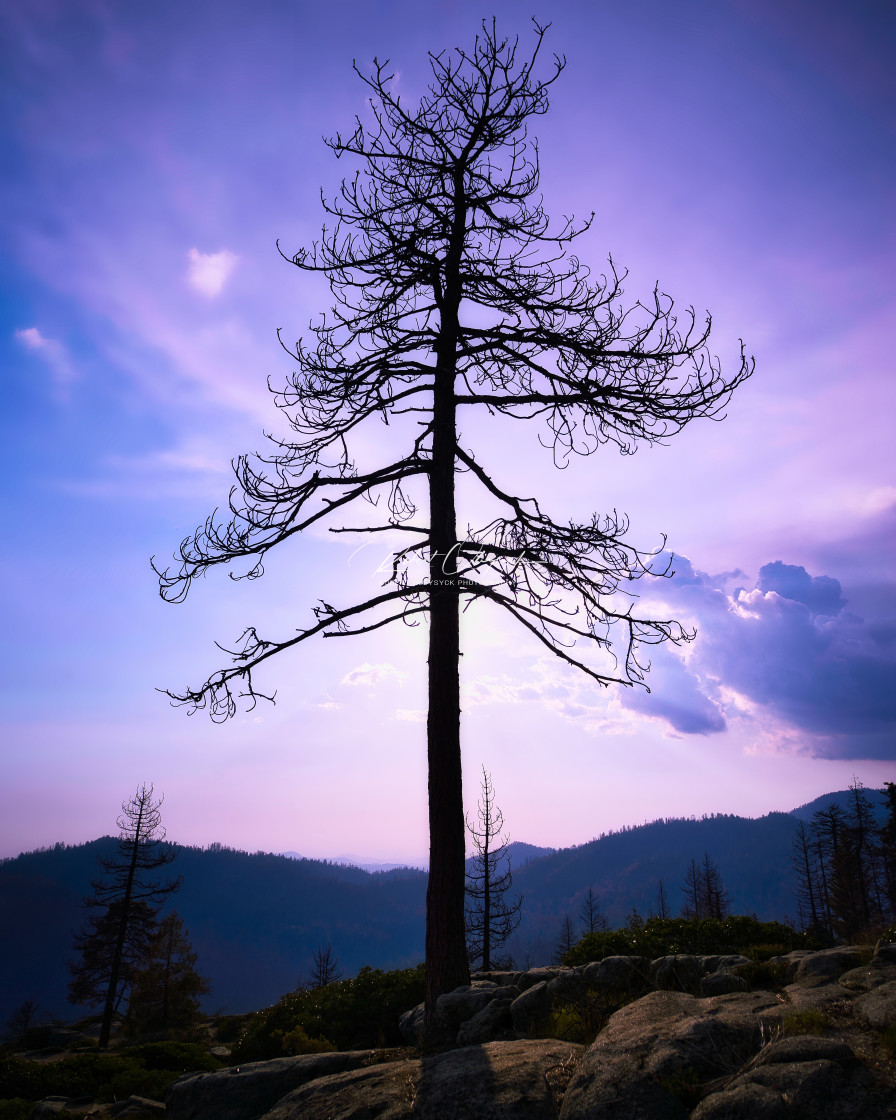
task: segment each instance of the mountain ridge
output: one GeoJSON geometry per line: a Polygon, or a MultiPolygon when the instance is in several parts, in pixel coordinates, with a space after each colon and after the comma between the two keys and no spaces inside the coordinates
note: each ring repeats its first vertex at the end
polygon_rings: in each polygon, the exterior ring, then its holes
{"type": "MultiPolygon", "coordinates": [[[[423,956],[426,872],[402,866],[372,872],[355,866],[260,852],[252,854],[215,843],[205,848],[178,846],[176,869],[184,875],[184,886],[170,905],[182,915],[198,956],[198,969],[213,981],[209,1006],[244,1012],[274,1002],[306,978],[315,948],[330,943],[347,977],[366,964],[387,969],[415,965],[423,956]]],[[[790,855],[793,834],[800,809],[751,819],[720,813],[697,818],[669,818],[612,831],[570,848],[546,849],[519,841],[509,846],[514,867],[514,891],[524,894],[523,921],[507,947],[519,965],[547,963],[552,958],[565,914],[577,921],[587,889],[595,891],[602,911],[612,926],[622,925],[633,907],[647,917],[662,878],[673,912],[681,906],[680,888],[689,860],[707,852],[720,869],[735,912],[754,913],[763,920],[782,920],[795,911],[790,855]]],[[[26,999],[36,999],[46,1012],[70,1019],[75,1013],[65,1002],[73,935],[85,920],[81,901],[98,872],[97,857],[114,854],[116,839],[107,836],[83,845],[59,845],[0,861],[0,1024],[26,999]]],[[[848,798],[848,790],[824,798],[848,798]]]]}

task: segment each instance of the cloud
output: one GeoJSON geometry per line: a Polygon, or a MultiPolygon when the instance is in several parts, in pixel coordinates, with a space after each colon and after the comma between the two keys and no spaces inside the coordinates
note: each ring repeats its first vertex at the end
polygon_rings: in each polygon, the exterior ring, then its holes
{"type": "Polygon", "coordinates": [[[675,576],[655,589],[673,609],[684,610],[695,620],[699,634],[685,661],[663,652],[654,689],[656,699],[634,696],[623,701],[627,707],[666,720],[674,729],[687,734],[711,731],[713,715],[751,719],[763,736],[775,728],[781,741],[798,742],[808,753],[827,758],[887,758],[893,756],[893,734],[896,729],[896,621],[883,617],[867,620],[849,611],[838,580],[827,575],[811,576],[804,567],[777,561],[762,566],[754,588],[725,590],[725,579],[697,572],[685,558],[674,557],[675,576]],[[731,703],[731,696],[740,698],[740,705],[731,703]]]}
{"type": "Polygon", "coordinates": [[[627,709],[664,722],[677,733],[706,735],[723,732],[728,726],[720,704],[704,694],[700,680],[688,670],[683,661],[673,653],[656,651],[648,679],[650,693],[641,688],[629,689],[622,693],[620,703],[627,709]]]}
{"type": "Polygon", "coordinates": [[[64,390],[77,379],[77,373],[72,365],[66,348],[58,341],[44,336],[36,326],[15,330],[15,337],[27,350],[38,355],[49,366],[54,384],[61,390],[64,390]]]}
{"type": "Polygon", "coordinates": [[[408,674],[387,663],[371,664],[366,662],[351,670],[342,679],[340,683],[344,685],[373,687],[387,680],[393,680],[400,685],[408,674]]]}
{"type": "Polygon", "coordinates": [[[760,570],[757,589],[763,592],[774,592],[783,597],[807,605],[813,615],[836,616],[845,606],[839,581],[828,576],[810,577],[803,567],[785,564],[780,561],[764,565],[760,570]]]}
{"type": "Polygon", "coordinates": [[[238,259],[237,255],[225,249],[213,254],[204,254],[194,247],[189,250],[188,256],[190,261],[188,277],[190,284],[208,298],[214,298],[220,294],[234,269],[238,259]]]}

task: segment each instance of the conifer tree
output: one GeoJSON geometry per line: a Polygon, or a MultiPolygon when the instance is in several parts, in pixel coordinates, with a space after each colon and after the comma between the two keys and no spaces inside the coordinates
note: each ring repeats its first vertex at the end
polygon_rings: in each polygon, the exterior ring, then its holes
{"type": "Polygon", "coordinates": [[[181,916],[176,912],[171,912],[161,919],[150,942],[144,959],[134,972],[131,985],[128,1008],[124,1023],[124,1033],[134,1037],[153,1035],[169,1038],[184,1038],[193,1036],[199,1021],[200,997],[210,992],[210,983],[196,971],[197,955],[193,950],[181,916]]]}
{"type": "Polygon", "coordinates": [[[124,802],[117,823],[120,830],[117,858],[99,858],[103,876],[91,883],[94,893],[83,901],[91,912],[83,931],[76,938],[74,945],[79,958],[68,963],[73,975],[68,999],[75,1004],[104,1005],[98,1045],[104,1050],[109,1043],[113,1018],[122,1005],[136,971],[147,959],[151,943],[157,932],[156,917],[166,898],[181,886],[181,877],[162,882],[155,874],[176,858],[176,850],[166,842],[159,811],[164,798],[153,799],[153,785],[142,784],[129,802],[124,802]]]}

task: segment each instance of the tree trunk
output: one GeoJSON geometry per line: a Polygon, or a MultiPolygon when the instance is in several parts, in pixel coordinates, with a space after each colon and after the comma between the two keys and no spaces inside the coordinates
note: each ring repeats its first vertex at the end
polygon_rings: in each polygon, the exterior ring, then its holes
{"type": "Polygon", "coordinates": [[[455,234],[446,264],[444,293],[434,382],[432,458],[430,470],[430,621],[428,671],[428,716],[427,725],[430,859],[427,895],[425,1003],[427,1020],[431,1022],[438,996],[470,981],[464,926],[465,850],[460,733],[459,660],[459,609],[455,493],[456,427],[455,375],[460,295],[458,272],[464,219],[461,206],[455,217],[455,234]]]}

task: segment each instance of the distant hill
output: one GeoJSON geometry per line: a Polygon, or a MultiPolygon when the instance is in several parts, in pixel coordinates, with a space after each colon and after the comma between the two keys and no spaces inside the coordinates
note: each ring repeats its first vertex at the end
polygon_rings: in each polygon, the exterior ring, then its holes
{"type": "MultiPolygon", "coordinates": [[[[823,795],[808,803],[792,810],[790,815],[808,821],[816,811],[826,809],[833,804],[838,804],[843,810],[847,811],[851,792],[847,790],[823,795]]],[[[886,817],[886,804],[883,791],[874,790],[865,788],[863,792],[871,804],[878,824],[883,824],[886,817]]]]}
{"type": "MultiPolygon", "coordinates": [[[[408,867],[373,872],[347,864],[233,850],[216,843],[205,849],[181,847],[174,869],[184,877],[184,886],[171,902],[183,916],[198,956],[199,970],[212,980],[208,1008],[242,1012],[271,1004],[304,979],[316,946],[330,943],[347,977],[366,964],[388,969],[416,964],[423,957],[426,872],[408,867]]],[[[655,903],[658,880],[663,879],[669,904],[676,913],[682,904],[681,884],[690,860],[707,852],[720,869],[735,913],[754,913],[763,920],[784,919],[795,911],[790,855],[795,820],[849,794],[844,790],[793,810],[750,819],[729,815],[663,820],[606,834],[579,846],[557,850],[516,842],[510,845],[515,890],[524,893],[523,922],[507,947],[519,965],[549,963],[556,946],[563,916],[568,913],[577,925],[584,895],[591,887],[612,927],[622,924],[634,906],[645,918],[655,903]]],[[[0,862],[0,1026],[25,999],[34,999],[48,1012],[65,1019],[77,1013],[65,1000],[69,975],[64,962],[85,916],[80,904],[98,870],[96,857],[113,855],[116,841],[108,837],[81,846],[60,845],[0,862]]],[[[866,794],[877,804],[876,790],[866,794]]]]}
{"type": "MultiPolygon", "coordinates": [[[[330,942],[347,976],[366,964],[392,969],[415,964],[422,958],[426,873],[399,869],[375,875],[354,867],[261,853],[251,854],[214,844],[208,849],[181,847],[173,869],[184,876],[184,886],[170,901],[183,917],[198,957],[198,969],[212,980],[212,992],[205,1005],[237,1012],[268,1005],[305,979],[316,946],[330,942]]],[[[55,1016],[72,1018],[77,1011],[65,1001],[69,975],[64,959],[71,955],[72,937],[85,920],[81,900],[98,874],[97,857],[114,855],[117,841],[108,837],[80,846],[60,845],[0,862],[0,1029],[12,1010],[30,997],[55,1016]]]]}

